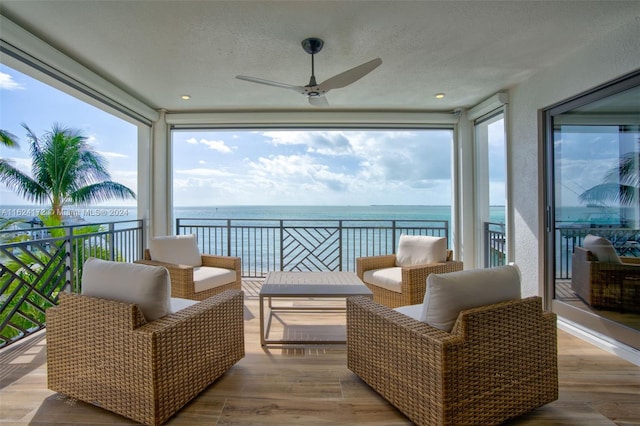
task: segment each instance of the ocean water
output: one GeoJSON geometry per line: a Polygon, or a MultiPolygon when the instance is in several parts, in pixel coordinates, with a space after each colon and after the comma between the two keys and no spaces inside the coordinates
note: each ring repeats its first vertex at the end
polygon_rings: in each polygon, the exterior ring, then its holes
{"type": "MultiPolygon", "coordinates": [[[[402,206],[374,205],[372,206],[230,206],[208,207],[174,207],[173,212],[174,218],[206,219],[301,219],[320,220],[324,219],[339,220],[444,220],[451,221],[451,206],[402,206]]],[[[109,208],[96,209],[90,214],[83,215],[85,220],[95,223],[106,221],[123,220],[132,220],[137,218],[137,211],[135,207],[115,207],[109,208]]],[[[504,206],[496,206],[491,208],[491,222],[504,223],[504,206]]]]}
{"type": "MultiPolygon", "coordinates": [[[[173,207],[173,218],[208,219],[299,219],[318,220],[326,219],[337,220],[447,220],[451,225],[451,206],[416,206],[371,205],[367,206],[216,206],[173,207]]],[[[625,218],[634,216],[633,208],[617,208],[579,207],[563,207],[556,209],[556,220],[559,225],[582,224],[586,223],[601,224],[620,224],[625,218]]],[[[135,206],[112,206],[110,207],[66,207],[63,213],[70,217],[92,223],[133,220],[137,219],[137,210],[135,206]]],[[[44,207],[23,205],[0,207],[0,217],[22,218],[27,221],[41,214],[47,214],[49,210],[44,207]]],[[[504,206],[491,206],[490,211],[490,221],[496,223],[504,223],[505,218],[504,206]]]]}

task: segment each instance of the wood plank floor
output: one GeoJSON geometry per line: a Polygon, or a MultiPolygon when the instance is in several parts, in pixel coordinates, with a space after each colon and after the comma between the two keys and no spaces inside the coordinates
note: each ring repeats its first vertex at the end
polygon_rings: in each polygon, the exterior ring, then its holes
{"type": "MultiPolygon", "coordinates": [[[[245,281],[246,357],[242,360],[171,419],[169,425],[197,424],[208,425],[411,425],[410,421],[380,397],[346,368],[345,346],[278,349],[264,350],[260,347],[257,291],[259,283],[245,281]]],[[[559,330],[560,399],[508,423],[512,425],[640,425],[640,368],[564,332],[559,330]]],[[[128,419],[82,402],[67,398],[46,389],[46,333],[42,333],[0,351],[0,425],[61,425],[134,424],[128,419]]],[[[343,317],[308,314],[308,322],[324,325],[316,329],[301,321],[283,318],[286,324],[273,332],[311,333],[317,331],[327,336],[344,332],[339,325],[344,322],[343,317]]]]}

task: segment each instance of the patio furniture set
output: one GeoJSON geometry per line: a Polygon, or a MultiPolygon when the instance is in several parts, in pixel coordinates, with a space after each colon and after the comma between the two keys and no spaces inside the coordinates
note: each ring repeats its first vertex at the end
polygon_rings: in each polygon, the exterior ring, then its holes
{"type": "MultiPolygon", "coordinates": [[[[261,345],[346,344],[347,367],[416,424],[427,425],[499,424],[558,398],[556,315],[543,311],[540,297],[520,297],[520,273],[515,265],[463,271],[461,262],[453,261],[443,238],[402,235],[395,255],[357,259],[357,275],[349,272],[270,272],[259,295],[261,345]],[[268,337],[273,315],[283,310],[292,310],[292,304],[280,305],[275,302],[295,299],[339,299],[340,303],[296,308],[323,312],[346,311],[346,340],[313,341],[268,337]]],[[[60,293],[59,305],[47,310],[47,349],[48,387],[52,390],[101,407],[148,425],[162,424],[244,357],[244,303],[240,277],[240,259],[199,254],[194,235],[153,238],[143,260],[127,264],[90,258],[84,264],[81,294],[60,293]]]]}

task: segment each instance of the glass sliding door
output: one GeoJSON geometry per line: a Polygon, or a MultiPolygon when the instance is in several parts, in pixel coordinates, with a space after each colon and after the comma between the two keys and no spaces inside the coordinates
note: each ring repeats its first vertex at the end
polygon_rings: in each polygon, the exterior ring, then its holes
{"type": "Polygon", "coordinates": [[[547,200],[546,277],[548,294],[553,296],[552,309],[569,320],[640,350],[640,75],[634,75],[547,110],[545,115],[546,135],[546,184],[547,200]],[[585,238],[589,235],[604,237],[616,255],[605,262],[596,257],[605,255],[600,247],[584,252],[585,238]]]}

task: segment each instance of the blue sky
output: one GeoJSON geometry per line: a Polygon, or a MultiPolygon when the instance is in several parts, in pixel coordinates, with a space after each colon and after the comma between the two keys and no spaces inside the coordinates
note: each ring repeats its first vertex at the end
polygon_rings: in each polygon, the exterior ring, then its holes
{"type": "MultiPolygon", "coordinates": [[[[448,205],[451,201],[451,154],[452,132],[444,130],[374,131],[298,131],[175,131],[173,137],[173,160],[174,206],[267,205],[448,205]]],[[[82,130],[96,150],[107,159],[112,179],[137,191],[136,127],[10,68],[0,64],[0,127],[16,135],[21,145],[20,151],[0,147],[0,157],[11,159],[15,165],[26,171],[30,170],[28,146],[21,123],[25,122],[38,136],[48,131],[55,122],[82,130]]],[[[504,175],[493,172],[491,204],[503,204],[504,175]]],[[[0,184],[0,201],[2,205],[29,204],[0,184]]],[[[113,201],[112,205],[133,205],[134,202],[113,201]]],[[[498,161],[504,161],[503,156],[498,155],[498,161]]]]}

